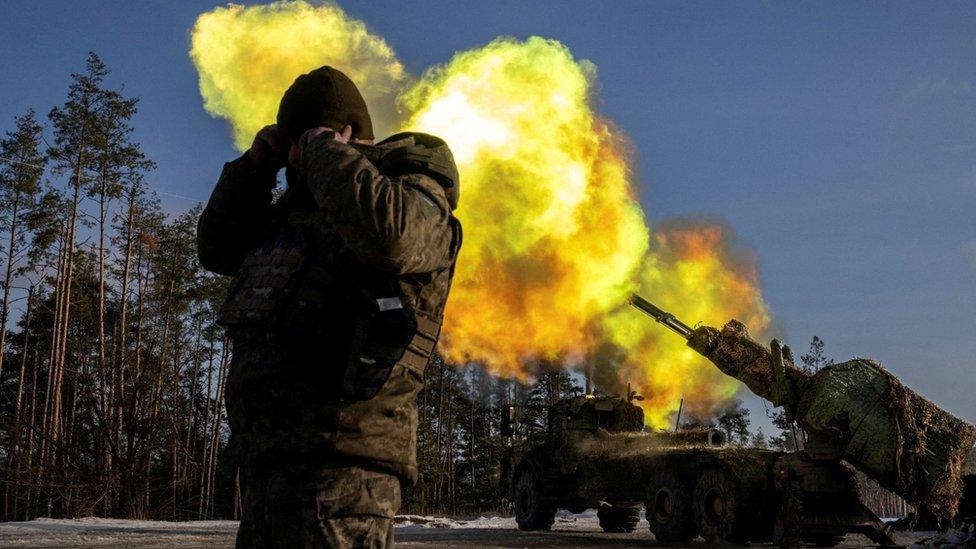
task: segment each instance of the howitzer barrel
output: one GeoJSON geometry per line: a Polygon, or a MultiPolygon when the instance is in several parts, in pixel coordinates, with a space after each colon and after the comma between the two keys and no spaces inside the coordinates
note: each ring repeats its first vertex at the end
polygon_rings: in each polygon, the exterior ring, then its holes
{"type": "Polygon", "coordinates": [[[632,294],[629,303],[676,333],[687,339],[692,335],[693,331],[691,328],[676,318],[671,314],[659,308],[637,294],[632,294]]]}
{"type": "MultiPolygon", "coordinates": [[[[660,321],[688,339],[688,345],[711,361],[723,372],[741,381],[753,392],[784,407],[792,418],[809,434],[811,442],[820,441],[830,454],[849,463],[915,506],[924,506],[940,519],[950,520],[955,515],[962,495],[964,463],[976,442],[976,428],[953,416],[906,387],[877,363],[861,359],[830,365],[812,374],[794,366],[789,350],[774,342],[770,349],[753,340],[744,325],[733,319],[721,331],[709,326],[697,327],[687,336],[665,321],[660,321]]],[[[644,309],[632,302],[653,317],[659,316],[644,309]]],[[[652,305],[654,312],[664,313],[652,305]]]]}

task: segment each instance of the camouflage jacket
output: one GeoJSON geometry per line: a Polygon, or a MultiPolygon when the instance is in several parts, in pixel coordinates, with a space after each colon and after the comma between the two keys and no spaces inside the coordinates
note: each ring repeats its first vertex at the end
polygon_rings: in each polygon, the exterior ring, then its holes
{"type": "MultiPolygon", "coordinates": [[[[228,330],[235,344],[235,358],[228,376],[227,404],[233,430],[240,424],[268,426],[251,432],[247,444],[266,445],[272,450],[304,440],[323,463],[364,464],[395,473],[408,482],[416,479],[416,396],[423,385],[424,365],[405,360],[397,364],[390,379],[376,397],[362,402],[338,403],[324,390],[330,381],[326,373],[337,368],[345,327],[341,309],[328,306],[334,296],[355,290],[357,277],[379,274],[396,280],[401,294],[419,315],[440,324],[453,275],[453,267],[460,245],[460,225],[451,213],[457,204],[457,189],[447,189],[428,175],[413,172],[388,178],[357,148],[324,137],[311,143],[305,153],[307,176],[299,178],[288,172],[289,188],[272,204],[275,174],[256,171],[245,157],[227,163],[198,224],[198,254],[205,269],[236,277],[228,301],[233,303],[235,287],[248,282],[249,268],[261,254],[260,248],[299,225],[314,241],[300,252],[306,274],[295,291],[305,309],[284,311],[274,322],[291,323],[285,331],[293,330],[298,317],[304,341],[283,342],[270,334],[275,326],[257,324],[251,329],[228,330]],[[280,406],[247,407],[251,400],[276,401],[280,406]]],[[[285,265],[292,258],[276,249],[273,259],[285,265]]],[[[384,146],[390,148],[412,143],[409,138],[384,146]]],[[[263,273],[261,280],[275,279],[263,273]]]]}

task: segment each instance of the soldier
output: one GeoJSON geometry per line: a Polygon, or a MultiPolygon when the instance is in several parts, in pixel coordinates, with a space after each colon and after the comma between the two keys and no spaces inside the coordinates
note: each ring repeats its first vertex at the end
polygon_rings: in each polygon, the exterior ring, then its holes
{"type": "Polygon", "coordinates": [[[351,80],[337,69],[322,67],[297,78],[281,99],[276,123],[259,131],[248,153],[226,164],[198,225],[198,253],[204,268],[235,277],[219,316],[233,344],[233,356],[225,386],[233,452],[240,468],[243,513],[236,547],[386,547],[392,544],[392,521],[400,503],[401,482],[416,482],[416,395],[422,387],[425,368],[437,340],[461,239],[460,224],[452,214],[458,202],[458,175],[448,146],[437,137],[416,133],[399,134],[375,145],[367,105],[351,80]],[[287,190],[273,201],[277,171],[286,167],[287,190]]]}

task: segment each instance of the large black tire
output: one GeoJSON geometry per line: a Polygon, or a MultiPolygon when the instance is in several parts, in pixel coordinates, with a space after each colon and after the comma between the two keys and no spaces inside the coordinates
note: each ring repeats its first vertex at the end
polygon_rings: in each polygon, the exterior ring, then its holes
{"type": "Polygon", "coordinates": [[[542,484],[531,469],[524,469],[516,480],[514,492],[516,521],[520,530],[549,530],[554,522],[556,509],[545,496],[542,484]]]}
{"type": "Polygon", "coordinates": [[[685,543],[697,537],[698,531],[692,506],[693,499],[690,486],[672,469],[662,469],[652,475],[648,482],[646,506],[646,516],[650,530],[658,541],[665,543],[685,543]]]}
{"type": "Polygon", "coordinates": [[[640,519],[640,508],[636,507],[618,506],[604,502],[598,506],[597,513],[600,525],[604,532],[611,533],[627,533],[634,532],[640,519]]]}
{"type": "Polygon", "coordinates": [[[744,543],[748,538],[750,522],[743,498],[737,483],[730,473],[720,468],[712,467],[703,471],[699,477],[693,493],[693,511],[700,534],[708,543],[744,543]]]}

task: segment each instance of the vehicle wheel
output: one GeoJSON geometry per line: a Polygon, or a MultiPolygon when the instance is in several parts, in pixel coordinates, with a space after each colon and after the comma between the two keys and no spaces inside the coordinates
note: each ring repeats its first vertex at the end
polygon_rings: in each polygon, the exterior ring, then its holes
{"type": "Polygon", "coordinates": [[[531,470],[527,469],[520,474],[516,483],[514,492],[515,500],[515,511],[516,521],[520,530],[549,530],[554,522],[556,508],[546,501],[540,481],[531,470]]]}
{"type": "Polygon", "coordinates": [[[629,533],[635,531],[640,518],[640,508],[636,507],[616,506],[605,502],[598,505],[597,514],[600,525],[604,532],[611,533],[629,533]]]}
{"type": "Polygon", "coordinates": [[[684,543],[698,536],[698,530],[692,508],[692,496],[690,487],[672,470],[661,470],[651,476],[647,487],[646,516],[650,529],[658,541],[666,543],[684,543]]]}
{"type": "Polygon", "coordinates": [[[725,470],[713,467],[705,470],[699,477],[693,495],[693,510],[696,523],[702,536],[708,543],[742,543],[746,541],[748,524],[746,509],[742,508],[742,498],[735,479],[725,470]]]}

